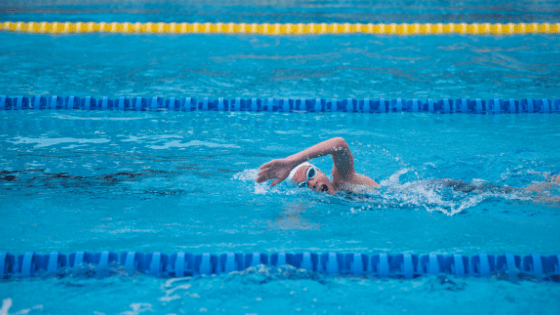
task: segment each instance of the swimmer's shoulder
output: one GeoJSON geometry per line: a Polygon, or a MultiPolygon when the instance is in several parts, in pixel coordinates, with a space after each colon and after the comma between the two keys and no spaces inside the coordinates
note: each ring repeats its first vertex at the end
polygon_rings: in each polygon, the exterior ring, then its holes
{"type": "Polygon", "coordinates": [[[368,187],[379,188],[380,186],[376,181],[364,175],[358,173],[354,173],[346,182],[346,184],[354,185],[359,186],[364,186],[368,187]]]}
{"type": "Polygon", "coordinates": [[[372,191],[372,189],[376,189],[380,187],[380,185],[372,179],[366,176],[360,174],[356,174],[351,180],[345,181],[335,187],[340,191],[361,194],[366,194],[372,191]]]}
{"type": "Polygon", "coordinates": [[[343,185],[342,184],[340,191],[347,193],[354,194],[367,194],[378,187],[376,187],[369,185],[360,185],[347,183],[343,185]]]}
{"type": "Polygon", "coordinates": [[[379,188],[380,186],[376,181],[364,175],[354,172],[349,178],[343,179],[338,176],[334,171],[333,174],[333,182],[335,189],[339,191],[356,192],[360,192],[372,189],[373,188],[379,188]]]}

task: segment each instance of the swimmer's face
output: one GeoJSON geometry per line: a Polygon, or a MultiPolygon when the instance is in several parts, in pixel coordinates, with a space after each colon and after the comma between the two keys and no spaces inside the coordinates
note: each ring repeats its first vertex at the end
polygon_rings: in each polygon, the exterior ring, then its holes
{"type": "MultiPolygon", "coordinates": [[[[317,168],[315,166],[316,173],[314,177],[307,182],[307,188],[317,192],[326,192],[330,194],[334,194],[335,192],[334,188],[332,184],[325,174],[317,168]]],[[[301,166],[296,172],[293,177],[293,181],[296,183],[300,183],[304,182],[307,178],[307,170],[312,166],[301,166]]]]}

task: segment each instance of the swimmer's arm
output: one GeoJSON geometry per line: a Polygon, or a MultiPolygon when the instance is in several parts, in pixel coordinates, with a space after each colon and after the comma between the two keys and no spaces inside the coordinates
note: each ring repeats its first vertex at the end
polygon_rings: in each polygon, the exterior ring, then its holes
{"type": "Polygon", "coordinates": [[[560,184],[560,174],[559,174],[555,176],[554,175],[550,177],[552,178],[547,182],[538,183],[525,187],[521,188],[527,191],[534,192],[542,192],[546,190],[550,190],[559,186],[560,184]]]}
{"type": "Polygon", "coordinates": [[[320,157],[328,155],[332,155],[333,161],[334,162],[333,173],[336,173],[343,178],[347,178],[355,173],[353,156],[347,143],[343,137],[336,137],[319,143],[296,154],[294,154],[286,158],[294,163],[294,167],[304,162],[320,157]]]}
{"type": "Polygon", "coordinates": [[[333,183],[336,189],[345,184],[364,185],[375,187],[379,187],[379,184],[372,179],[355,171],[354,164],[354,159],[350,149],[346,141],[341,137],[337,137],[322,142],[287,158],[295,160],[295,166],[309,160],[331,154],[334,163],[332,171],[333,179],[333,183]]]}
{"type": "Polygon", "coordinates": [[[556,177],[552,176],[552,179],[548,182],[533,184],[528,186],[521,189],[534,193],[538,193],[535,195],[533,195],[533,198],[541,202],[552,203],[560,203],[560,196],[555,195],[550,193],[552,189],[558,187],[560,180],[559,176],[556,177]],[[538,194],[542,192],[549,192],[549,194],[538,194]]]}
{"type": "Polygon", "coordinates": [[[303,151],[288,157],[287,159],[294,161],[294,167],[302,163],[312,159],[328,155],[331,154],[334,163],[332,171],[333,179],[333,183],[336,189],[344,184],[366,185],[374,187],[379,187],[379,184],[372,179],[356,172],[354,166],[354,159],[350,149],[346,141],[341,137],[336,137],[317,144],[303,151]]]}
{"type": "Polygon", "coordinates": [[[300,152],[292,155],[284,159],[277,159],[264,164],[261,167],[256,181],[259,183],[272,179],[276,179],[269,185],[274,186],[286,179],[293,168],[302,163],[313,159],[331,154],[334,162],[333,172],[334,170],[343,178],[349,178],[355,173],[354,168],[354,161],[348,145],[344,139],[340,137],[336,137],[319,143],[300,152]]]}

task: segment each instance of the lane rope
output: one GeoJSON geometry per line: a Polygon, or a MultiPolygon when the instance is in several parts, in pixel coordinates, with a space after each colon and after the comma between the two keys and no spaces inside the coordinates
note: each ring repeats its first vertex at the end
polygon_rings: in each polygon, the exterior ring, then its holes
{"type": "Polygon", "coordinates": [[[52,34],[111,33],[138,34],[235,34],[268,35],[309,35],[332,34],[350,34],[354,33],[392,35],[429,35],[460,34],[483,35],[510,35],[533,34],[560,34],[560,23],[509,23],[505,24],[479,23],[443,23],[427,24],[412,23],[394,24],[326,23],[295,24],[289,23],[285,24],[229,23],[158,23],[102,22],[98,23],[92,22],[13,22],[8,21],[0,23],[0,30],[10,32],[52,34]]]}
{"type": "Polygon", "coordinates": [[[160,277],[180,277],[200,275],[225,274],[262,265],[280,267],[288,265],[312,272],[331,274],[369,275],[380,278],[391,277],[410,279],[425,275],[436,275],[447,274],[459,277],[495,277],[502,274],[523,279],[540,280],[560,282],[560,255],[543,256],[536,254],[522,256],[509,253],[497,256],[483,253],[471,256],[465,256],[457,253],[448,255],[433,253],[418,255],[408,253],[400,254],[383,253],[372,255],[357,253],[314,253],[310,252],[296,253],[281,252],[269,254],[257,252],[244,254],[231,252],[220,254],[205,253],[195,254],[180,252],[169,255],[159,252],[145,254],[133,251],[124,252],[119,254],[108,251],[95,253],[80,251],[66,255],[56,251],[43,255],[30,251],[17,256],[4,252],[0,252],[0,270],[2,279],[54,275],[61,277],[72,273],[71,269],[86,268],[88,272],[81,274],[90,277],[98,276],[96,272],[105,273],[107,268],[123,268],[160,277]]]}
{"type": "Polygon", "coordinates": [[[343,99],[332,98],[328,99],[315,98],[311,99],[266,98],[262,99],[254,98],[244,99],[240,98],[230,99],[221,98],[215,99],[203,98],[199,100],[193,97],[171,98],[156,97],[144,98],[140,97],[128,98],[123,97],[112,99],[108,97],[95,98],[90,96],[85,97],[69,96],[23,96],[11,97],[0,94],[0,113],[23,110],[78,110],[141,111],[233,111],[266,112],[348,112],[375,113],[398,112],[414,112],[479,114],[560,113],[560,99],[553,100],[545,98],[541,99],[491,99],[487,100],[460,98],[455,100],[446,98],[440,100],[396,99],[355,99],[351,98],[343,99]]]}

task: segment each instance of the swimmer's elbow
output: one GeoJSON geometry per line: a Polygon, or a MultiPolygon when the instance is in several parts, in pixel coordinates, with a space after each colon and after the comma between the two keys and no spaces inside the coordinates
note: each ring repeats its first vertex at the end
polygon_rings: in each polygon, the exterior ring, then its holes
{"type": "Polygon", "coordinates": [[[335,147],[343,149],[349,150],[349,147],[347,143],[344,138],[340,137],[336,137],[332,139],[334,142],[335,147]]]}

